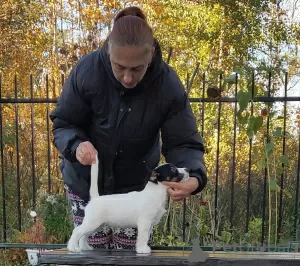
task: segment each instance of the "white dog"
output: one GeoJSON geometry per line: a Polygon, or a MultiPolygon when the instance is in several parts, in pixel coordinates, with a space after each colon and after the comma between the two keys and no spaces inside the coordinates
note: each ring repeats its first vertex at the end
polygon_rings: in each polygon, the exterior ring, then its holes
{"type": "Polygon", "coordinates": [[[138,192],[135,191],[123,194],[116,194],[99,196],[98,191],[98,158],[96,155],[96,163],[91,166],[91,173],[90,200],[85,209],[85,216],[82,224],[74,229],[67,246],[68,250],[74,252],[79,252],[83,250],[93,250],[88,244],[88,237],[94,233],[99,227],[105,223],[111,227],[127,228],[128,227],[137,227],[138,233],[136,247],[136,253],[150,254],[151,249],[148,245],[149,235],[150,230],[153,226],[157,225],[162,217],[166,213],[165,206],[167,195],[167,187],[160,183],[163,181],[171,181],[179,182],[187,180],[189,177],[188,169],[184,168],[177,168],[171,164],[164,164],[155,168],[151,176],[150,180],[142,191],[138,192]]]}

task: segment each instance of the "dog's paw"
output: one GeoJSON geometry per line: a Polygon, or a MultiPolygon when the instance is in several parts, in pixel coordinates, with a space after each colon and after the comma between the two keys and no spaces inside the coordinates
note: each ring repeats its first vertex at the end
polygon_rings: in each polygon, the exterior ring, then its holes
{"type": "Polygon", "coordinates": [[[81,246],[78,248],[82,251],[90,251],[94,249],[92,247],[88,245],[83,245],[85,246],[81,246]]]}
{"type": "Polygon", "coordinates": [[[71,252],[79,252],[81,251],[79,246],[78,243],[77,241],[77,243],[73,241],[69,241],[67,247],[67,249],[71,252]]]}
{"type": "Polygon", "coordinates": [[[79,241],[79,246],[80,250],[89,251],[87,250],[92,250],[94,249],[90,246],[88,244],[86,241],[79,241]]]}
{"type": "Polygon", "coordinates": [[[136,248],[136,252],[139,254],[150,254],[151,252],[151,248],[147,245],[143,246],[137,246],[136,248]]]}

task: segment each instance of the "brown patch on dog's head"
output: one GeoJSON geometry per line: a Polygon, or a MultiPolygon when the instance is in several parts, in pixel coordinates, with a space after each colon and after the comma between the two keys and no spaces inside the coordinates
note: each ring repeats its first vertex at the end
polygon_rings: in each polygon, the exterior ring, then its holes
{"type": "Polygon", "coordinates": [[[150,181],[157,184],[157,173],[154,171],[153,170],[150,177],[150,181]]]}

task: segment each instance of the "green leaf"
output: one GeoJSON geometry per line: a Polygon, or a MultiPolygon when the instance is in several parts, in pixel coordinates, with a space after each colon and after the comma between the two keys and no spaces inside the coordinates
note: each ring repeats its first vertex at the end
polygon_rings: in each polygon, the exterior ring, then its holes
{"type": "Polygon", "coordinates": [[[173,239],[174,241],[174,236],[170,235],[167,236],[168,240],[172,241],[173,239]]]}
{"type": "Polygon", "coordinates": [[[292,195],[288,190],[284,189],[282,190],[285,195],[290,199],[292,199],[292,195]]]}
{"type": "Polygon", "coordinates": [[[247,136],[251,139],[253,137],[254,133],[252,129],[248,128],[247,129],[247,136]]]}
{"type": "Polygon", "coordinates": [[[211,201],[212,199],[212,195],[210,194],[206,194],[204,198],[205,198],[206,201],[211,201]]]}
{"type": "Polygon", "coordinates": [[[199,226],[201,231],[201,234],[206,235],[209,231],[209,227],[208,226],[204,224],[205,225],[200,226],[202,225],[199,226]]]}
{"type": "Polygon", "coordinates": [[[276,174],[281,175],[283,173],[284,169],[282,166],[277,166],[276,170],[276,174]]]}
{"type": "Polygon", "coordinates": [[[247,111],[246,113],[243,117],[242,112],[238,111],[237,114],[237,118],[240,124],[244,125],[247,124],[249,118],[249,114],[247,111]]]}
{"type": "Polygon", "coordinates": [[[265,169],[266,165],[266,162],[264,158],[262,159],[260,159],[257,164],[258,168],[261,170],[265,169]]]}
{"type": "Polygon", "coordinates": [[[273,132],[273,136],[278,137],[282,136],[281,135],[281,132],[282,128],[281,127],[277,127],[273,132]]]}
{"type": "Polygon", "coordinates": [[[253,120],[253,130],[255,134],[256,134],[258,130],[262,127],[263,123],[263,118],[261,117],[254,117],[253,120]]]}
{"type": "Polygon", "coordinates": [[[279,161],[285,165],[289,164],[288,163],[288,159],[286,155],[282,155],[283,156],[280,156],[279,160],[281,160],[279,161]]]}
{"type": "Polygon", "coordinates": [[[273,151],[274,145],[273,143],[267,143],[266,146],[266,151],[268,155],[273,151]]]}
{"type": "Polygon", "coordinates": [[[277,179],[273,178],[270,179],[270,184],[269,184],[271,191],[274,191],[272,192],[277,191],[277,179]]]}
{"type": "Polygon", "coordinates": [[[250,102],[251,98],[251,96],[249,92],[241,91],[240,90],[237,94],[237,100],[239,104],[240,108],[239,110],[240,112],[244,111],[247,107],[249,102],[250,102]]]}
{"type": "Polygon", "coordinates": [[[258,149],[259,148],[255,147],[253,149],[253,157],[255,158],[259,156],[258,149]]]}
{"type": "Polygon", "coordinates": [[[228,244],[231,238],[231,233],[226,231],[222,231],[221,234],[222,241],[227,244],[228,244]]]}
{"type": "Polygon", "coordinates": [[[261,117],[250,117],[249,120],[249,122],[247,130],[247,134],[249,138],[252,138],[254,134],[256,134],[259,129],[260,129],[263,124],[263,118],[261,117]]]}

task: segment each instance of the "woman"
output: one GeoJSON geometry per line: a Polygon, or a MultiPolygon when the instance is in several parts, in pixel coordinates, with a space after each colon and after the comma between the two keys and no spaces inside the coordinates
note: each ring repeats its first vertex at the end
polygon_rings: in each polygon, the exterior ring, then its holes
{"type": "MultiPolygon", "coordinates": [[[[53,125],[54,144],[63,157],[61,168],[62,173],[74,214],[74,222],[75,226],[81,223],[84,214],[83,210],[89,198],[90,165],[94,162],[96,149],[99,156],[99,191],[100,195],[142,190],[146,184],[152,170],[159,163],[161,151],[167,161],[179,167],[186,167],[190,169],[191,180],[183,184],[168,182],[170,197],[176,201],[181,200],[188,196],[197,194],[206,186],[207,178],[203,157],[204,149],[202,140],[197,128],[193,114],[183,86],[173,69],[163,61],[159,43],[154,39],[152,30],[148,24],[142,11],[136,7],[130,7],[123,10],[116,16],[112,31],[101,49],[85,55],[72,70],[64,86],[56,107],[50,115],[53,125]],[[162,142],[162,150],[160,150],[160,131],[162,142]]],[[[106,225],[89,239],[89,245],[98,248],[118,248],[135,249],[136,228],[117,229],[113,232],[106,225]]]]}

